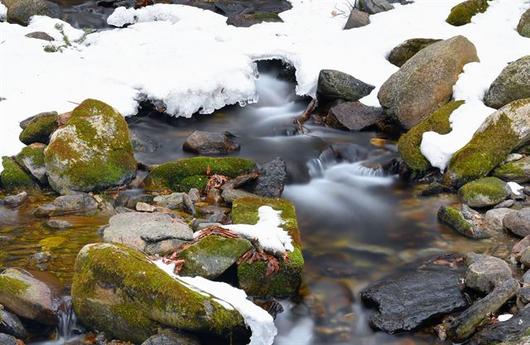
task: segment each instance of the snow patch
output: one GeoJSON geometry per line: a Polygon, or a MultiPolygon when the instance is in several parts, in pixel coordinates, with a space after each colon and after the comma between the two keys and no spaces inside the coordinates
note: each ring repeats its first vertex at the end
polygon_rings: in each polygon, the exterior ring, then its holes
{"type": "Polygon", "coordinates": [[[508,182],[507,185],[510,190],[514,195],[519,196],[523,192],[524,188],[524,187],[519,184],[515,182],[508,182]]]}
{"type": "Polygon", "coordinates": [[[503,322],[510,320],[513,316],[512,314],[502,314],[498,316],[498,321],[503,322]]]}
{"type": "Polygon", "coordinates": [[[247,299],[247,295],[243,290],[235,288],[226,283],[211,281],[202,277],[183,277],[174,274],[175,264],[164,264],[162,260],[158,260],[153,263],[173,278],[197,291],[200,291],[212,296],[216,300],[224,307],[230,310],[236,309],[242,316],[247,326],[251,329],[252,333],[249,345],[272,345],[277,332],[272,316],[267,312],[247,299]]]}

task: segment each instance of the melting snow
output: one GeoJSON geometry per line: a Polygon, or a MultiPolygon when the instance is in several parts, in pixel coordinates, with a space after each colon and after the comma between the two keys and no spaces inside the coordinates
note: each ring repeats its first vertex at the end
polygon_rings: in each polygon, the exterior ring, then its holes
{"type": "Polygon", "coordinates": [[[242,316],[247,326],[251,329],[252,333],[249,345],[272,345],[277,332],[272,316],[267,312],[247,299],[247,295],[243,290],[235,288],[226,283],[213,281],[200,277],[182,277],[174,274],[175,264],[165,264],[160,260],[156,260],[154,264],[172,277],[193,289],[210,295],[226,308],[237,310],[242,316]]]}
{"type": "Polygon", "coordinates": [[[511,319],[514,316],[511,314],[502,314],[498,316],[498,320],[501,322],[507,321],[511,319]]]}
{"type": "Polygon", "coordinates": [[[510,190],[513,194],[517,196],[521,194],[524,189],[524,187],[519,184],[515,182],[508,182],[507,185],[510,190]]]}

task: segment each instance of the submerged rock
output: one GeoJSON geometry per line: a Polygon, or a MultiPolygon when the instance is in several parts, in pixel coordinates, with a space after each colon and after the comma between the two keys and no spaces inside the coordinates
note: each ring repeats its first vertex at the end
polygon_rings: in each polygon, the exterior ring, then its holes
{"type": "Polygon", "coordinates": [[[25,26],[29,24],[30,18],[35,15],[41,15],[54,18],[58,18],[61,16],[62,12],[59,5],[50,1],[42,0],[17,0],[13,1],[10,1],[7,12],[7,21],[25,26]]]}
{"type": "Polygon", "coordinates": [[[389,62],[399,67],[400,67],[408,61],[412,57],[421,50],[426,47],[441,40],[439,39],[418,38],[414,38],[405,41],[392,49],[387,58],[389,62]]]}
{"type": "Polygon", "coordinates": [[[502,343],[514,341],[514,345],[520,344],[523,345],[526,343],[517,343],[517,341],[530,332],[530,307],[526,307],[508,321],[493,323],[487,326],[475,334],[469,341],[469,345],[482,345],[486,344],[491,345],[498,345],[502,343]]]}
{"type": "Polygon", "coordinates": [[[510,194],[507,186],[505,182],[495,177],[486,177],[468,183],[461,187],[458,192],[463,202],[472,207],[478,208],[483,207],[493,206],[498,204],[507,198],[510,194]]]}
{"type": "Polygon", "coordinates": [[[484,102],[487,106],[498,109],[513,101],[530,97],[530,54],[511,63],[506,67],[502,71],[498,77],[494,81],[489,88],[484,98],[484,102]]]}
{"type": "Polygon", "coordinates": [[[67,215],[94,215],[98,209],[98,203],[91,195],[84,193],[77,193],[75,194],[66,195],[58,197],[51,203],[45,204],[40,206],[34,211],[34,215],[38,217],[49,217],[67,215]]]}
{"type": "Polygon", "coordinates": [[[411,58],[395,73],[384,83],[379,91],[378,96],[380,103],[388,114],[397,118],[403,127],[410,128],[417,124],[424,118],[451,99],[454,85],[465,64],[478,61],[477,53],[474,45],[463,36],[458,36],[432,44],[421,50],[411,58]]]}
{"type": "Polygon", "coordinates": [[[125,184],[136,175],[136,162],[133,155],[133,150],[129,135],[127,124],[122,115],[110,106],[98,100],[88,99],[75,108],[64,126],[55,131],[48,146],[45,151],[45,163],[50,185],[57,192],[65,194],[71,191],[87,191],[100,190],[125,184]]]}
{"type": "Polygon", "coordinates": [[[527,37],[530,38],[530,8],[523,13],[517,26],[517,30],[521,36],[527,37]]]}
{"type": "Polygon", "coordinates": [[[504,217],[503,222],[504,227],[511,231],[514,234],[521,237],[525,237],[530,235],[530,207],[528,207],[509,214],[504,217]]]}
{"type": "Polygon", "coordinates": [[[346,73],[335,70],[321,70],[318,78],[317,93],[318,100],[331,100],[340,99],[348,101],[356,101],[370,94],[374,87],[374,86],[365,83],[346,73]]]}
{"type": "Polygon", "coordinates": [[[240,145],[235,140],[235,136],[228,132],[220,133],[216,132],[194,131],[186,140],[183,145],[183,150],[199,154],[225,154],[240,150],[240,145]]]}
{"type": "Polygon", "coordinates": [[[466,286],[484,293],[489,293],[500,283],[512,277],[512,272],[510,266],[503,260],[495,257],[473,253],[467,255],[466,261],[469,265],[465,276],[465,280],[466,286]]]}
{"type": "Polygon", "coordinates": [[[108,226],[104,229],[103,238],[105,242],[124,244],[151,255],[155,254],[164,255],[174,251],[180,245],[193,239],[193,233],[190,227],[179,218],[174,218],[168,214],[155,212],[155,213],[129,212],[116,215],[110,218],[108,226]]]}
{"type": "Polygon", "coordinates": [[[486,11],[489,5],[487,0],[466,0],[452,8],[448,17],[446,20],[450,25],[459,26],[467,24],[471,22],[472,17],[479,13],[482,13],[486,11]]]}
{"type": "Polygon", "coordinates": [[[344,30],[348,30],[351,29],[365,26],[369,24],[370,24],[369,14],[366,12],[353,8],[350,13],[347,21],[344,27],[344,30]]]}
{"type": "Polygon", "coordinates": [[[493,171],[493,175],[506,181],[510,181],[520,183],[526,183],[530,182],[530,156],[523,157],[525,158],[503,164],[498,167],[493,171]]]}
{"type": "Polygon", "coordinates": [[[358,0],[356,3],[359,9],[370,14],[375,14],[381,12],[388,11],[394,9],[394,6],[386,0],[358,0]]]}
{"type": "Polygon", "coordinates": [[[59,125],[58,120],[59,116],[57,112],[47,112],[38,114],[22,122],[23,130],[19,136],[19,140],[24,144],[29,145],[33,143],[37,143],[48,144],[51,136],[53,132],[57,129],[59,125]]]}
{"type": "Polygon", "coordinates": [[[208,295],[198,292],[161,270],[139,251],[125,246],[109,244],[92,244],[84,247],[78,255],[75,265],[75,273],[72,286],[72,296],[74,309],[79,319],[88,327],[102,331],[108,336],[141,344],[152,335],[157,333],[157,328],[171,328],[185,331],[200,332],[208,334],[227,335],[238,329],[245,328],[243,320],[239,313],[233,309],[227,309],[215,299],[208,295]]]}
{"type": "Polygon", "coordinates": [[[504,161],[508,154],[512,152],[513,150],[530,142],[530,98],[519,100],[510,103],[489,116],[475,133],[470,142],[454,154],[444,175],[444,183],[448,185],[460,186],[468,182],[487,175],[497,166],[504,161]]]}
{"type": "Polygon", "coordinates": [[[10,195],[4,198],[3,201],[6,206],[11,208],[15,208],[21,206],[28,198],[28,193],[24,191],[15,195],[10,195]]]}
{"type": "Polygon", "coordinates": [[[382,108],[367,106],[359,102],[343,102],[331,108],[326,118],[326,124],[335,128],[346,129],[354,131],[358,131],[382,121],[385,117],[382,108]]]}

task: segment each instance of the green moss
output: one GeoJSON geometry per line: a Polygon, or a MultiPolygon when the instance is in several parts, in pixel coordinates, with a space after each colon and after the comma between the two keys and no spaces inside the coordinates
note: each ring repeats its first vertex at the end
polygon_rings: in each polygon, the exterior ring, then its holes
{"type": "Polygon", "coordinates": [[[21,151],[15,158],[16,162],[23,167],[25,159],[30,159],[33,165],[38,166],[44,166],[44,146],[25,146],[21,151]]]}
{"type": "Polygon", "coordinates": [[[392,50],[387,58],[389,62],[399,67],[403,65],[411,58],[421,50],[430,45],[441,40],[438,39],[432,39],[414,38],[406,41],[401,44],[393,49],[392,50]]]}
{"type": "Polygon", "coordinates": [[[501,113],[496,121],[492,123],[485,129],[476,133],[468,144],[454,154],[449,164],[447,171],[444,176],[444,183],[447,185],[460,186],[468,182],[487,175],[504,160],[507,155],[519,144],[519,136],[511,129],[511,121],[506,114],[501,113]]]}
{"type": "Polygon", "coordinates": [[[424,132],[433,131],[442,134],[446,134],[450,132],[451,128],[449,120],[450,115],[465,102],[463,101],[453,101],[443,106],[424,119],[420,123],[413,127],[405,134],[401,136],[398,142],[398,149],[401,156],[405,163],[413,170],[420,172],[426,171],[431,167],[429,161],[425,158],[421,152],[420,147],[423,135],[424,132]]]}
{"type": "Polygon", "coordinates": [[[7,157],[2,157],[3,170],[0,174],[0,179],[1,185],[5,190],[12,191],[22,189],[34,188],[36,185],[31,176],[24,171],[16,162],[13,158],[7,157]]]}
{"type": "Polygon", "coordinates": [[[38,142],[46,144],[49,142],[50,136],[58,127],[58,114],[55,112],[40,114],[33,119],[28,122],[25,128],[21,133],[19,137],[20,141],[27,145],[38,142]]]}
{"type": "Polygon", "coordinates": [[[176,191],[188,192],[190,188],[204,189],[208,179],[207,174],[216,174],[225,175],[229,177],[236,177],[242,174],[249,172],[255,168],[255,163],[247,159],[232,157],[219,158],[205,157],[195,157],[168,162],[160,165],[152,169],[145,181],[145,187],[149,190],[157,190],[170,189],[176,191]]]}
{"type": "Polygon", "coordinates": [[[296,249],[292,252],[288,252],[288,256],[286,260],[280,260],[280,270],[268,276],[267,275],[267,263],[263,261],[256,261],[252,263],[245,262],[238,265],[238,278],[240,287],[246,291],[249,295],[264,297],[275,297],[280,298],[292,296],[296,293],[300,285],[304,262],[301,243],[300,234],[298,227],[295,208],[289,201],[282,199],[254,198],[242,198],[234,201],[231,215],[233,223],[238,224],[256,224],[258,220],[258,209],[262,206],[269,206],[276,210],[282,211],[281,216],[284,222],[282,228],[287,231],[293,240],[293,244],[296,249]]]}
{"type": "Polygon", "coordinates": [[[465,203],[473,207],[477,206],[478,207],[495,205],[506,199],[508,195],[506,188],[506,183],[496,177],[486,177],[467,183],[459,189],[459,195],[465,203]]]}
{"type": "Polygon", "coordinates": [[[459,210],[453,207],[447,206],[442,206],[439,210],[437,215],[439,220],[444,223],[448,225],[458,231],[458,232],[463,234],[472,232],[472,227],[470,223],[464,218],[459,210]]]}
{"type": "Polygon", "coordinates": [[[455,26],[459,26],[467,24],[471,22],[471,18],[478,13],[482,13],[486,11],[489,5],[487,0],[467,0],[453,7],[446,21],[448,23],[455,26]]]}
{"type": "Polygon", "coordinates": [[[0,275],[0,294],[6,294],[16,296],[21,294],[25,292],[30,286],[24,282],[14,278],[3,275],[0,275]]]}
{"type": "Polygon", "coordinates": [[[51,251],[58,248],[66,242],[68,240],[64,237],[56,236],[51,236],[53,237],[49,237],[42,239],[39,243],[40,247],[41,245],[43,251],[51,251]]]}
{"type": "Polygon", "coordinates": [[[526,157],[517,161],[507,163],[502,165],[498,167],[493,171],[493,175],[502,179],[506,181],[511,181],[519,183],[526,183],[530,181],[530,157],[526,157]]]}

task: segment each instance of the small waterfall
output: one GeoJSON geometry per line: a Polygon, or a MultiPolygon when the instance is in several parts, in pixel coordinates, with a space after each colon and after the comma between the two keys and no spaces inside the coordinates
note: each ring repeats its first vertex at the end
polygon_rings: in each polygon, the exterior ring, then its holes
{"type": "Polygon", "coordinates": [[[68,340],[74,336],[73,332],[76,328],[77,324],[77,318],[74,312],[72,304],[72,298],[69,296],[65,296],[63,299],[58,311],[59,322],[58,327],[58,335],[60,339],[68,340]]]}

